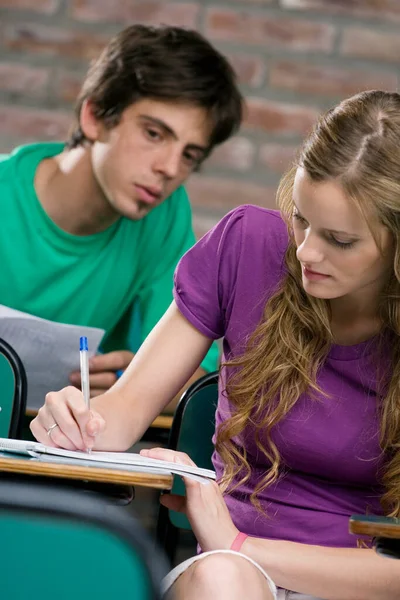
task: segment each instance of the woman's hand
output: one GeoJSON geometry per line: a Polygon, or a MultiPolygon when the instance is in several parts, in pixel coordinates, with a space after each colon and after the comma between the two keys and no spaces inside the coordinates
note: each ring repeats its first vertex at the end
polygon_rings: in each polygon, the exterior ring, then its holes
{"type": "Polygon", "coordinates": [[[73,386],[64,388],[58,392],[51,392],[46,395],[45,403],[39,410],[37,415],[30,425],[30,429],[37,440],[45,445],[64,448],[70,450],[85,450],[93,448],[96,436],[104,430],[105,422],[101,415],[87,408],[82,393],[73,386]]]}
{"type": "MultiPolygon", "coordinates": [[[[183,476],[186,488],[186,497],[170,494],[164,494],[161,498],[160,502],[169,509],[184,513],[188,518],[198,542],[203,551],[222,549],[229,549],[238,532],[238,530],[233,523],[218,484],[214,481],[206,480],[202,483],[183,476]]],[[[195,465],[187,454],[163,448],[156,448],[149,450],[143,450],[139,452],[144,456],[182,464],[195,465]]]]}

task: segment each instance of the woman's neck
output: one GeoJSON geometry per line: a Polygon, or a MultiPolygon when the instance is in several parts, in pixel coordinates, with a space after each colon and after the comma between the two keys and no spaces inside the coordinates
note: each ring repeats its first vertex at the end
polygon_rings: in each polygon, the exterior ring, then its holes
{"type": "Polygon", "coordinates": [[[368,294],[365,298],[349,298],[347,297],[330,300],[331,309],[332,313],[331,324],[332,331],[335,343],[342,345],[354,345],[370,339],[379,333],[382,327],[382,323],[378,313],[378,295],[372,297],[368,294]]]}

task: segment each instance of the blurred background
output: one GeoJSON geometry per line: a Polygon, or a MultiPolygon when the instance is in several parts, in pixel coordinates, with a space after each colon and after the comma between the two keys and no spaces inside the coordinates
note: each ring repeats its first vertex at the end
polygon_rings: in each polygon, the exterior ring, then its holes
{"type": "Polygon", "coordinates": [[[134,22],[149,24],[175,24],[199,30],[231,60],[247,100],[247,113],[242,129],[236,137],[215,151],[200,173],[193,176],[187,185],[193,207],[196,235],[204,234],[225,212],[240,204],[251,203],[273,207],[277,182],[290,161],[296,148],[319,114],[345,97],[365,89],[397,90],[400,71],[400,0],[173,0],[0,0],[0,152],[7,152],[20,143],[45,140],[63,140],[69,127],[73,103],[89,63],[116,32],[134,22]]]}

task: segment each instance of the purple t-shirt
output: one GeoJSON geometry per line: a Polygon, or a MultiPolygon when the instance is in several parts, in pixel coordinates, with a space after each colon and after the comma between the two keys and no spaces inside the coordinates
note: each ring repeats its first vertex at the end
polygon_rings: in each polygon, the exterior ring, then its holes
{"type": "MultiPolygon", "coordinates": [[[[341,547],[356,546],[357,538],[347,532],[349,516],[356,513],[382,514],[379,500],[382,490],[378,482],[378,469],[382,467],[383,459],[379,444],[376,384],[370,358],[375,346],[373,340],[352,346],[333,345],[318,377],[318,385],[330,395],[317,401],[304,393],[286,417],[274,427],[272,434],[286,467],[286,475],[264,490],[259,497],[267,516],[258,511],[249,501],[249,496],[270,466],[264,455],[257,450],[251,424],[246,428],[239,442],[245,445],[252,472],[251,479],[225,498],[235,525],[242,531],[252,536],[289,540],[302,543],[341,547]]],[[[191,249],[181,259],[175,274],[175,299],[182,314],[201,332],[212,339],[223,338],[224,357],[237,356],[246,340],[260,321],[265,303],[285,274],[284,257],[288,242],[287,230],[279,212],[248,205],[234,210],[227,215],[191,249]]],[[[221,380],[216,422],[220,424],[230,413],[229,401],[223,393],[225,381],[221,380]]],[[[222,473],[223,467],[220,457],[214,452],[213,460],[218,478],[222,473]]]]}

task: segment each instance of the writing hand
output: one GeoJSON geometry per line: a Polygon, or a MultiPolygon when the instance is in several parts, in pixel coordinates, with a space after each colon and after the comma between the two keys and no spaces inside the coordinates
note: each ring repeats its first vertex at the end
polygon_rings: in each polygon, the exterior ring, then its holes
{"type": "Polygon", "coordinates": [[[64,448],[70,450],[84,450],[93,448],[96,436],[105,429],[105,422],[99,413],[87,408],[82,394],[77,388],[69,386],[58,392],[51,392],[46,395],[45,404],[39,409],[38,414],[31,422],[30,429],[37,440],[45,445],[64,448]]]}

